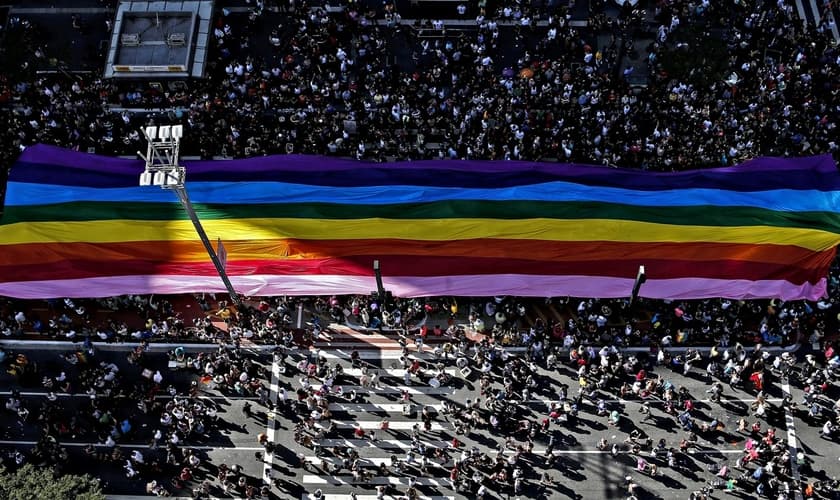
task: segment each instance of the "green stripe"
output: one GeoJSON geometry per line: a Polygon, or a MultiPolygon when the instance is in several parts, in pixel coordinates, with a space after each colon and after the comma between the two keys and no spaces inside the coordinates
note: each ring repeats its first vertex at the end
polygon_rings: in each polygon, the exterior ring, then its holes
{"type": "MultiPolygon", "coordinates": [[[[388,205],[350,205],[319,203],[244,205],[193,204],[201,219],[234,219],[259,217],[341,219],[386,218],[390,219],[481,218],[514,219],[545,218],[568,219],[604,219],[627,220],[677,225],[732,226],[764,226],[817,229],[840,234],[840,213],[826,212],[781,212],[751,207],[694,206],[690,207],[655,207],[589,202],[553,202],[519,201],[510,202],[453,200],[443,202],[388,205]]],[[[155,203],[72,202],[63,204],[7,207],[2,220],[3,224],[26,222],[111,220],[117,219],[164,220],[188,219],[186,214],[179,204],[155,203]]]]}

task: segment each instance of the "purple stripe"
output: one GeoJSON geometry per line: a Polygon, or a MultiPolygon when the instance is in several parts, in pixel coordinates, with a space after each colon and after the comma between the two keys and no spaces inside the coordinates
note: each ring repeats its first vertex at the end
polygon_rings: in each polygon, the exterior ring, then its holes
{"type": "MultiPolygon", "coordinates": [[[[615,297],[628,297],[633,285],[633,278],[569,276],[491,275],[472,275],[447,277],[392,277],[383,279],[385,288],[402,297],[443,296],[481,296],[510,295],[542,297],[546,296],[615,297]]],[[[116,276],[73,280],[20,282],[0,284],[0,295],[31,299],[62,297],[102,297],[126,294],[176,294],[198,292],[226,292],[217,276],[116,276]]],[[[722,297],[737,299],[778,298],[785,300],[818,300],[826,295],[827,283],[825,277],[815,284],[796,285],[783,280],[750,281],[684,278],[680,279],[649,280],[641,287],[640,296],[658,299],[696,299],[722,297]]],[[[247,296],[335,294],[367,294],[377,286],[373,277],[322,276],[253,276],[230,276],[231,281],[238,292],[247,296]]]]}
{"type": "MultiPolygon", "coordinates": [[[[587,184],[645,190],[676,189],[687,187],[743,191],[756,191],[781,188],[792,189],[840,190],[840,178],[832,158],[828,155],[796,159],[774,158],[758,158],[733,167],[666,173],[651,173],[589,165],[548,163],[432,160],[392,163],[385,166],[349,160],[315,156],[287,155],[227,161],[206,161],[184,162],[188,169],[188,177],[192,182],[213,181],[281,181],[330,186],[381,185],[429,185],[475,187],[509,186],[562,180],[587,184]]],[[[71,151],[37,144],[25,150],[10,175],[10,181],[100,187],[123,187],[136,185],[138,175],[143,169],[143,161],[110,158],[71,151]]]]}

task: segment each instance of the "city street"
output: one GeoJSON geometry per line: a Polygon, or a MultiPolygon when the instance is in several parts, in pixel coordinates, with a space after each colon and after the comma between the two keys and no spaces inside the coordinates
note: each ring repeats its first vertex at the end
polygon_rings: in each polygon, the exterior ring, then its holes
{"type": "MultiPolygon", "coordinates": [[[[189,371],[167,369],[166,347],[156,346],[143,362],[143,368],[160,371],[164,378],[156,400],[167,401],[169,385],[181,394],[189,391],[193,380],[200,386],[199,399],[217,409],[221,424],[184,447],[194,449],[203,461],[192,482],[214,477],[219,464],[240,465],[250,484],[261,485],[270,470],[275,498],[307,498],[319,488],[328,499],[345,499],[353,491],[361,498],[375,498],[377,486],[388,485],[387,498],[403,494],[411,481],[423,498],[471,498],[475,493],[454,491],[448,473],[462,450],[477,448],[481,454],[494,457],[505,436],[477,428],[467,435],[455,433],[455,419],[441,414],[445,399],[460,405],[480,397],[476,369],[465,379],[450,358],[445,369],[451,383],[436,388],[428,385],[428,375],[411,376],[408,386],[399,363],[400,347],[381,334],[334,334],[335,347],[320,341],[317,350],[295,352],[285,360],[285,374],[271,368],[269,350],[248,352],[248,356],[264,368],[264,385],[272,387],[271,372],[275,373],[272,399],[282,387],[288,395],[288,404],[279,406],[276,415],[251,398],[221,393],[189,371]],[[294,413],[308,414],[305,404],[295,410],[295,391],[301,386],[296,366],[305,357],[314,360],[318,353],[332,366],[339,363],[345,374],[333,384],[342,386],[344,395],[357,390],[357,401],[349,402],[347,397],[331,396],[329,408],[337,428],[330,437],[315,440],[321,451],[294,443],[294,413]],[[419,441],[429,448],[450,448],[454,437],[464,444],[459,452],[449,449],[452,460],[432,460],[425,473],[409,464],[402,474],[391,467],[393,460],[405,461],[413,447],[411,433],[425,406],[434,416],[430,432],[421,431],[419,441]],[[347,468],[339,472],[324,470],[342,462],[333,453],[334,446],[340,454],[349,448],[357,452],[365,469],[387,465],[391,473],[356,483],[347,468]],[[359,387],[360,368],[351,368],[350,351],[357,346],[362,362],[379,375],[377,388],[359,387]],[[264,449],[256,440],[262,432],[279,445],[274,454],[255,456],[264,449]],[[404,415],[400,392],[409,391],[413,406],[410,414],[404,415]],[[306,457],[307,471],[298,467],[298,453],[306,457]],[[361,439],[353,433],[360,426],[368,435],[361,439]],[[251,417],[243,411],[246,402],[252,406],[251,417]],[[381,430],[381,421],[388,418],[389,430],[381,430]]],[[[668,448],[675,448],[686,435],[674,417],[664,414],[662,402],[650,401],[650,417],[643,420],[639,400],[620,400],[602,393],[608,413],[617,410],[621,415],[618,425],[609,425],[606,416],[597,416],[595,401],[584,399],[575,425],[550,424],[549,433],[557,431],[554,466],[546,469],[544,457],[549,434],[536,436],[532,455],[521,458],[526,481],[521,498],[625,498],[627,493],[624,479],[629,476],[638,485],[638,498],[686,498],[714,478],[708,465],[727,463],[731,469],[742,452],[747,435],[737,431],[739,417],[748,415],[754,395],[725,388],[721,404],[708,401],[706,374],[698,369],[686,376],[658,366],[652,373],[689,392],[696,402],[693,413],[698,425],[716,419],[726,427],[719,433],[701,433],[697,447],[684,456],[680,470],[669,469],[663,458],[647,458],[660,467],[655,477],[636,472],[636,457],[623,442],[633,429],[639,429],[656,443],[664,438],[668,448]],[[621,449],[616,457],[596,446],[602,438],[621,449]],[[554,485],[543,488],[539,481],[545,471],[553,477],[554,485]]],[[[787,415],[778,404],[787,389],[798,403],[802,397],[800,388],[768,383],[767,395],[773,408],[761,429],[772,426],[789,445],[793,454],[802,449],[814,463],[795,472],[807,479],[826,479],[838,475],[837,445],[820,437],[819,426],[809,424],[799,415],[787,415]]],[[[142,495],[150,478],[169,485],[169,477],[152,475],[128,480],[121,462],[102,461],[83,452],[89,442],[106,451],[91,431],[61,438],[70,455],[67,471],[95,473],[104,479],[108,493],[116,495],[142,495]]],[[[0,445],[6,451],[31,449],[39,437],[36,410],[48,394],[40,385],[22,386],[5,372],[0,379],[4,401],[16,387],[32,413],[22,426],[15,414],[7,411],[0,417],[5,432],[0,445]]],[[[574,397],[577,385],[576,374],[566,365],[550,372],[540,368],[545,381],[521,408],[518,418],[541,422],[564,384],[574,397]]],[[[166,454],[148,447],[158,422],[136,410],[137,401],[127,396],[114,398],[115,416],[131,415],[133,430],[117,442],[127,454],[139,448],[148,460],[166,454]]],[[[29,344],[23,351],[44,375],[57,376],[64,370],[71,380],[77,368],[60,358],[70,347],[38,349],[29,344]]],[[[126,388],[143,379],[140,366],[127,362],[127,346],[103,345],[89,363],[115,363],[126,388]]],[[[89,413],[91,397],[86,394],[59,394],[57,401],[68,416],[89,413]]],[[[428,345],[420,353],[411,345],[411,358],[422,360],[421,366],[434,357],[428,345]]],[[[172,494],[188,496],[190,484],[172,494]]],[[[213,495],[226,496],[216,482],[213,495]]],[[[735,496],[752,497],[753,491],[742,491],[735,496]]],[[[313,379],[312,388],[317,391],[321,381],[313,379]]],[[[228,496],[241,497],[242,491],[231,491],[228,496]]]]}
{"type": "MultiPolygon", "coordinates": [[[[640,498],[687,498],[691,491],[698,490],[714,476],[706,471],[709,464],[727,462],[731,467],[742,452],[747,435],[736,432],[738,418],[747,416],[754,397],[742,391],[726,390],[723,404],[710,403],[705,392],[708,386],[697,371],[686,376],[661,368],[654,371],[678,387],[685,387],[697,401],[694,413],[699,422],[711,422],[714,418],[726,425],[725,430],[712,439],[700,439],[699,446],[686,457],[684,471],[674,471],[662,466],[662,460],[650,460],[660,464],[660,473],[655,477],[635,473],[636,461],[623,446],[621,455],[614,459],[608,451],[597,450],[597,442],[604,437],[611,443],[622,443],[632,429],[639,428],[656,443],[664,437],[669,447],[676,448],[680,439],[686,436],[673,418],[661,412],[662,406],[651,402],[651,420],[638,424],[642,419],[639,402],[618,400],[606,395],[608,409],[621,411],[623,421],[616,427],[608,426],[606,417],[595,417],[595,405],[589,401],[581,409],[578,425],[570,428],[551,426],[560,430],[563,445],[554,451],[559,458],[550,472],[558,482],[557,486],[544,491],[534,485],[522,496],[532,498],[544,495],[549,498],[622,498],[626,497],[625,476],[632,476],[643,491],[640,498]]],[[[791,427],[786,426],[784,413],[779,410],[762,426],[773,425],[781,436],[787,430],[793,446],[807,452],[814,461],[812,468],[816,471],[825,470],[828,477],[836,475],[838,470],[836,445],[821,438],[817,427],[808,425],[797,417],[791,427]]],[[[378,428],[377,423],[384,417],[403,420],[387,394],[391,391],[374,391],[361,406],[336,405],[333,414],[337,420],[354,419],[364,428],[378,428]]],[[[378,433],[376,442],[349,439],[327,442],[325,446],[341,445],[353,447],[374,466],[394,454],[402,456],[408,439],[404,432],[378,433]]],[[[430,405],[438,409],[443,395],[460,403],[479,396],[473,380],[463,381],[457,376],[452,388],[435,389],[412,385],[414,401],[420,405],[430,405]]],[[[547,413],[549,404],[561,384],[576,386],[571,369],[564,368],[556,372],[544,372],[549,382],[544,391],[528,402],[525,417],[542,419],[547,413]]],[[[322,488],[325,493],[348,492],[349,479],[344,475],[333,479],[319,471],[303,475],[302,482],[307,489],[322,488]]],[[[456,436],[470,448],[476,446],[484,453],[495,456],[495,444],[504,440],[500,437],[488,438],[486,431],[478,431],[468,436],[456,436]]],[[[443,418],[437,420],[441,429],[422,434],[429,446],[446,446],[454,435],[452,422],[443,418]]],[[[442,491],[438,487],[447,483],[447,469],[431,469],[430,477],[418,478],[417,483],[425,496],[442,491]]],[[[542,459],[527,461],[531,483],[536,483],[543,470],[542,459]]],[[[398,489],[408,483],[406,477],[375,478],[371,485],[388,484],[398,489]]],[[[385,379],[384,386],[400,390],[398,370],[383,370],[398,377],[385,379]]],[[[782,397],[781,386],[769,390],[770,401],[778,409],[782,397]]],[[[388,366],[390,360],[399,356],[398,352],[386,352],[374,362],[388,366]]],[[[536,442],[534,454],[543,455],[546,442],[536,442]]],[[[796,401],[801,400],[801,392],[795,388],[791,391],[796,401]]],[[[370,491],[370,487],[355,485],[358,489],[370,491]]],[[[318,464],[319,458],[309,457],[318,464]]],[[[823,478],[818,472],[814,477],[823,478]]]]}
{"type": "Polygon", "coordinates": [[[0,7],[0,105],[9,124],[0,135],[2,221],[0,283],[0,464],[13,473],[26,463],[59,474],[93,474],[112,500],[160,497],[308,500],[719,499],[840,499],[840,487],[807,489],[840,478],[840,322],[838,120],[840,2],[553,0],[531,2],[438,0],[138,2],[111,0],[14,0],[0,7]],[[707,357],[710,345],[729,345],[713,381],[703,359],[685,360],[695,348],[707,357]],[[797,363],[772,365],[784,351],[797,363]],[[600,345],[632,346],[618,354],[600,345]]]}

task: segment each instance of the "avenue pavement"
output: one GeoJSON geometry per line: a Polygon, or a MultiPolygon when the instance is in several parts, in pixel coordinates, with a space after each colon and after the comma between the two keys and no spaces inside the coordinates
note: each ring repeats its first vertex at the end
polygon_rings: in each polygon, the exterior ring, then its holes
{"type": "MultiPolygon", "coordinates": [[[[471,498],[471,493],[454,492],[448,477],[452,461],[430,467],[425,475],[410,466],[405,474],[395,472],[357,484],[347,470],[337,474],[324,470],[325,463],[333,465],[339,461],[326,449],[335,446],[354,449],[368,468],[391,462],[393,456],[405,461],[411,448],[411,427],[420,422],[420,408],[428,406],[433,413],[439,412],[445,399],[459,404],[479,397],[477,370],[465,379],[449,360],[446,372],[453,375],[451,383],[439,388],[429,387],[424,377],[412,376],[410,385],[405,385],[404,370],[396,366],[400,354],[399,345],[378,334],[359,334],[335,340],[339,348],[323,341],[316,344],[320,350],[294,351],[286,361],[285,373],[273,366],[270,350],[255,350],[248,355],[264,367],[263,383],[273,387],[272,398],[283,387],[289,395],[289,404],[275,414],[253,400],[201,385],[200,397],[217,408],[223,424],[189,445],[205,459],[196,480],[213,477],[219,464],[239,464],[252,483],[261,485],[268,469],[274,482],[272,498],[306,498],[319,488],[329,500],[344,500],[353,492],[361,499],[375,498],[377,485],[388,485],[387,499],[404,493],[412,476],[423,498],[471,498]],[[315,449],[302,447],[293,440],[295,390],[300,386],[296,364],[305,357],[314,358],[318,352],[332,364],[341,363],[345,376],[337,382],[347,392],[356,388],[360,399],[352,403],[334,396],[329,407],[337,424],[335,434],[319,442],[326,451],[317,455],[315,449]],[[379,376],[379,389],[370,390],[359,387],[360,370],[351,368],[349,352],[354,345],[362,350],[362,358],[379,376]],[[267,433],[279,446],[274,455],[256,459],[258,433],[267,433]],[[408,390],[417,411],[404,416],[400,396],[402,389],[408,390]],[[354,427],[376,431],[376,441],[355,438],[354,427]],[[297,467],[297,454],[302,454],[312,465],[306,470],[297,467]],[[391,421],[388,432],[378,429],[384,417],[391,421]],[[247,400],[254,407],[249,418],[242,410],[247,400]]],[[[639,402],[603,394],[609,409],[622,412],[621,425],[614,427],[596,414],[594,402],[585,400],[575,427],[551,426],[559,431],[561,445],[553,451],[557,458],[552,469],[545,469],[543,455],[547,443],[542,438],[535,441],[534,456],[525,456],[526,484],[521,498],[626,498],[625,476],[631,476],[641,489],[640,498],[686,498],[714,477],[706,468],[711,462],[734,464],[748,436],[736,432],[738,418],[748,414],[754,394],[725,388],[723,405],[707,401],[707,384],[701,370],[686,376],[658,366],[654,372],[679,387],[685,387],[698,402],[694,413],[698,422],[722,421],[727,428],[712,441],[702,440],[682,471],[669,470],[659,459],[660,472],[655,478],[635,473],[636,460],[624,446],[616,458],[596,447],[600,439],[621,443],[633,428],[640,428],[656,442],[663,437],[672,448],[687,434],[653,401],[650,419],[643,422],[639,402]],[[537,481],[546,470],[555,478],[555,486],[541,489],[537,481]]],[[[774,426],[778,435],[792,434],[791,446],[806,452],[814,462],[803,478],[822,479],[839,475],[838,446],[820,437],[818,427],[805,421],[800,414],[786,415],[780,408],[783,386],[774,382],[767,393],[776,409],[761,427],[774,426]]],[[[128,480],[120,463],[101,462],[83,453],[85,444],[97,441],[91,436],[66,436],[61,442],[69,451],[68,471],[99,474],[111,495],[143,495],[148,478],[128,480]]],[[[421,432],[420,440],[428,447],[448,447],[455,436],[469,449],[476,447],[484,454],[494,456],[503,437],[479,428],[468,435],[456,435],[452,418],[437,414],[430,432],[421,432]]],[[[541,370],[546,382],[522,407],[520,418],[543,419],[562,384],[569,386],[571,396],[577,389],[576,374],[565,364],[555,371],[541,370]]],[[[36,420],[20,425],[14,415],[4,411],[0,423],[4,430],[0,450],[31,449],[39,434],[36,420]]],[[[144,368],[162,371],[164,388],[171,385],[179,392],[187,392],[199,375],[183,370],[168,370],[165,349],[147,354],[144,368]]],[[[75,370],[59,356],[70,349],[38,349],[31,344],[13,351],[24,352],[46,375],[75,370]]],[[[137,448],[151,454],[148,445],[157,421],[136,416],[134,431],[118,444],[127,451],[137,448]]],[[[116,363],[126,383],[141,378],[141,366],[131,365],[117,345],[99,350],[94,360],[116,363]]],[[[4,402],[12,388],[20,389],[28,407],[47,395],[39,383],[21,387],[16,379],[3,372],[0,376],[0,393],[4,402]]],[[[70,415],[87,409],[90,397],[85,394],[60,395],[58,400],[70,415]]],[[[410,356],[426,360],[434,358],[428,346],[420,353],[411,345],[410,356]]],[[[138,402],[126,398],[114,400],[127,411],[138,402]]],[[[788,388],[797,402],[802,398],[801,388],[794,385],[788,388]]],[[[219,487],[212,494],[226,497],[219,487]]],[[[189,496],[188,489],[173,494],[189,496]]],[[[736,494],[751,498],[750,491],[736,494]]],[[[158,398],[170,397],[163,390],[158,398]]]]}

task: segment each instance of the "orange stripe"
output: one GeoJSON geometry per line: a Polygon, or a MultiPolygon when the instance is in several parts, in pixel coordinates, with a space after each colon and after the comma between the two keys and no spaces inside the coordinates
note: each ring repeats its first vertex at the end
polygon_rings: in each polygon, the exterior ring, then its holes
{"type": "MultiPolygon", "coordinates": [[[[224,241],[229,260],[320,259],[335,257],[368,255],[463,256],[497,258],[524,258],[547,261],[602,261],[634,259],[677,259],[687,261],[711,261],[727,259],[792,265],[815,258],[815,252],[797,246],[712,243],[659,243],[571,242],[482,239],[446,241],[383,240],[311,240],[282,239],[274,240],[224,241]]],[[[131,260],[203,262],[208,259],[203,245],[198,241],[150,241],[112,243],[37,243],[10,245],[3,248],[5,261],[19,265],[43,264],[86,257],[101,262],[104,266],[110,261],[131,260]]],[[[832,248],[821,253],[834,253],[832,248]]]]}

